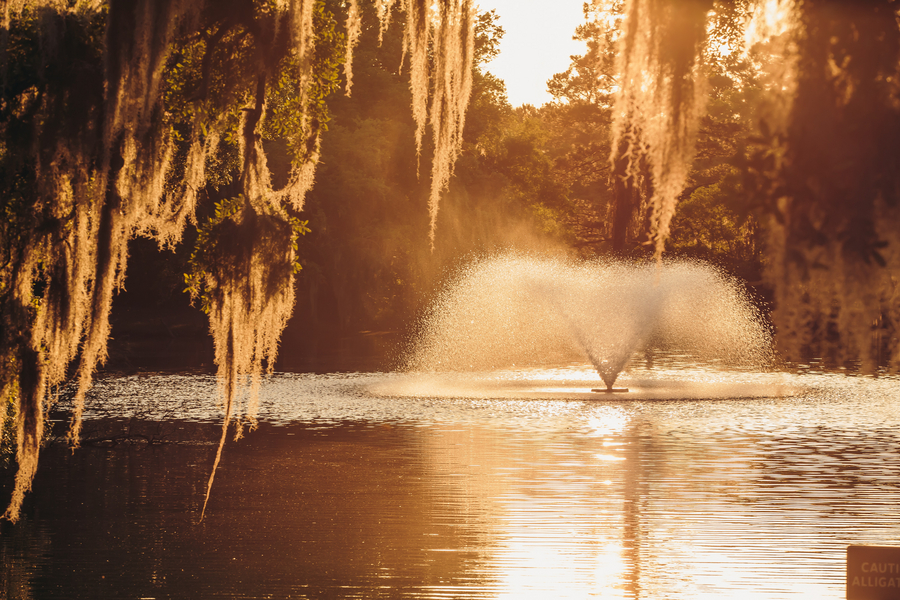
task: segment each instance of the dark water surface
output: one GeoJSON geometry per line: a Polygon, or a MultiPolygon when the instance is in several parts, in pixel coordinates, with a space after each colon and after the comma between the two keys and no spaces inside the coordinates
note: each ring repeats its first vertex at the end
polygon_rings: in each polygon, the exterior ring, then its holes
{"type": "Polygon", "coordinates": [[[204,522],[197,523],[218,434],[214,378],[204,376],[155,375],[103,379],[96,386],[84,447],[72,453],[59,443],[47,448],[21,522],[2,528],[0,597],[15,598],[751,598],[845,598],[845,553],[847,544],[900,544],[900,383],[897,379],[741,373],[696,368],[633,373],[619,382],[634,391],[627,396],[598,396],[587,391],[597,380],[587,369],[573,368],[478,375],[460,378],[387,374],[276,375],[263,385],[259,429],[226,446],[204,522]]]}

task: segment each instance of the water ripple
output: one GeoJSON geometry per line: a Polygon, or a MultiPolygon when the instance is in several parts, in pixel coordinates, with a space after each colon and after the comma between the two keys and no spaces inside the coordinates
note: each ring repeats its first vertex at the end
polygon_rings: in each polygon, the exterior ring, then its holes
{"type": "MultiPolygon", "coordinates": [[[[116,453],[96,455],[106,473],[119,469],[130,482],[126,506],[105,495],[100,513],[89,512],[86,503],[43,508],[29,542],[33,556],[3,545],[7,564],[28,563],[39,597],[52,597],[53,574],[103,571],[89,556],[63,553],[62,530],[74,529],[69,545],[85,544],[78,522],[98,524],[97,531],[118,531],[129,544],[106,540],[124,556],[133,556],[136,543],[172,584],[158,583],[158,591],[172,593],[176,582],[207,597],[287,597],[532,598],[843,598],[845,549],[848,544],[896,544],[900,525],[893,516],[900,501],[900,385],[896,378],[854,378],[824,374],[757,373],[709,369],[630,370],[621,381],[643,392],[612,397],[590,393],[591,369],[574,366],[540,370],[517,370],[469,377],[404,374],[278,374],[264,380],[259,430],[227,448],[209,516],[223,529],[203,529],[178,521],[192,516],[212,447],[182,448],[191,455],[180,469],[172,464],[168,452],[130,456],[127,470],[116,453]],[[199,574],[190,583],[174,573],[186,559],[199,574]],[[165,469],[139,476],[142,460],[164,461],[165,469]],[[148,482],[172,477],[163,500],[148,482]],[[210,548],[227,548],[242,564],[236,567],[210,548]],[[159,538],[178,551],[154,549],[159,538]],[[160,511],[163,501],[177,508],[160,511]]],[[[100,380],[93,391],[86,426],[109,419],[195,423],[212,431],[220,418],[214,377],[144,375],[100,380]]],[[[135,582],[147,581],[145,564],[98,551],[98,556],[133,572],[135,582]]],[[[90,478],[69,483],[76,498],[85,484],[100,490],[112,482],[90,484],[90,478]]],[[[141,591],[122,582],[118,591],[141,591]]]]}

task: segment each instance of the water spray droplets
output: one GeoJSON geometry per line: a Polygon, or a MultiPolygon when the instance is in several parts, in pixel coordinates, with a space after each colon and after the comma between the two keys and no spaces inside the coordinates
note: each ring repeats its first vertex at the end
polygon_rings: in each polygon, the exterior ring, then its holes
{"type": "Polygon", "coordinates": [[[473,262],[448,284],[423,320],[422,331],[407,366],[412,370],[439,371],[484,371],[519,366],[541,366],[590,361],[609,387],[635,353],[653,349],[686,352],[703,361],[758,366],[771,358],[770,335],[739,283],[703,263],[666,261],[661,266],[628,264],[609,260],[578,261],[506,255],[473,262]]]}

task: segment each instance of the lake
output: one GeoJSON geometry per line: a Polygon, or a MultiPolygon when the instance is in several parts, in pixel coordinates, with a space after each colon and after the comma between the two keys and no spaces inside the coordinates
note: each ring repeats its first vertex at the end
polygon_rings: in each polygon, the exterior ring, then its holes
{"type": "Polygon", "coordinates": [[[226,445],[204,521],[198,521],[220,431],[215,378],[207,375],[151,374],[100,378],[90,397],[83,446],[73,453],[57,440],[46,448],[20,523],[2,525],[0,588],[7,598],[605,598],[692,599],[703,598],[845,598],[845,548],[850,544],[897,545],[900,540],[900,437],[900,380],[821,373],[759,373],[673,363],[633,368],[617,381],[629,394],[596,394],[597,374],[582,365],[454,375],[381,373],[275,374],[262,384],[259,428],[226,445]]]}

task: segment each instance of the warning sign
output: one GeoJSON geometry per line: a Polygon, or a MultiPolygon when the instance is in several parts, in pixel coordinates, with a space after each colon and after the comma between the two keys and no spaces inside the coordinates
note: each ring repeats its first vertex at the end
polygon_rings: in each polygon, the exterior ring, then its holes
{"type": "Polygon", "coordinates": [[[900,600],[900,547],[872,546],[849,546],[847,550],[847,600],[900,600]]]}

